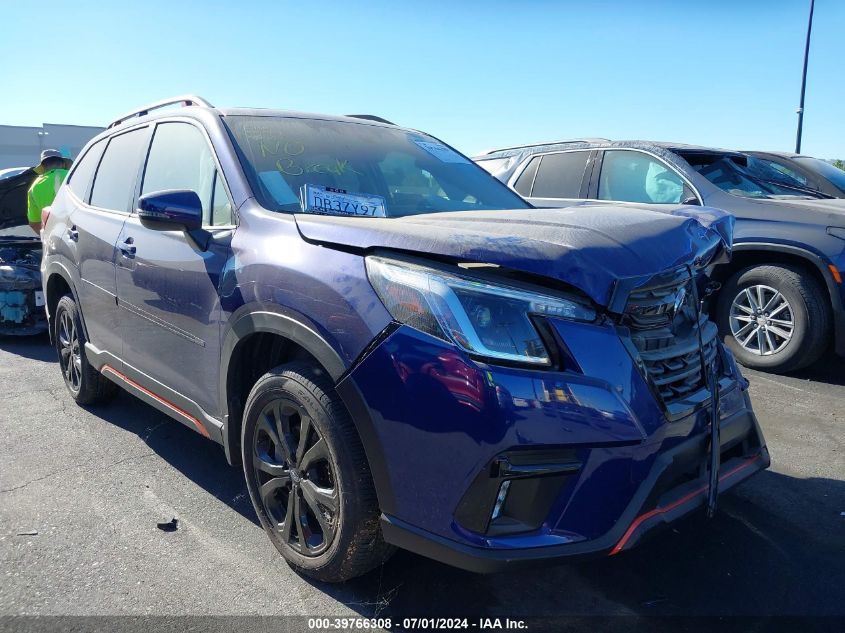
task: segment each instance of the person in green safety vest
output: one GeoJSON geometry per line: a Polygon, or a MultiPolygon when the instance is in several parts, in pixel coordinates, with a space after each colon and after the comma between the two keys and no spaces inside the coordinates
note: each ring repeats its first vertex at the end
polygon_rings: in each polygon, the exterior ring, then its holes
{"type": "Polygon", "coordinates": [[[66,177],[72,161],[64,157],[57,149],[48,149],[41,152],[40,163],[33,169],[39,175],[28,190],[27,213],[29,225],[40,236],[41,224],[41,215],[44,208],[51,205],[61,185],[66,177]]]}

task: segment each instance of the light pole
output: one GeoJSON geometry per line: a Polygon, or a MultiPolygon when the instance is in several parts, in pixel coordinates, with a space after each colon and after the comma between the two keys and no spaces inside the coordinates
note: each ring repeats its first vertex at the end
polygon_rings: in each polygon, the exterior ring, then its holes
{"type": "Polygon", "coordinates": [[[799,108],[797,109],[798,117],[798,122],[796,142],[796,153],[800,154],[801,150],[802,133],[804,109],[807,70],[814,8],[814,0],[810,0],[810,9],[805,48],[799,108]]]}
{"type": "Polygon", "coordinates": [[[41,130],[42,131],[37,131],[37,134],[39,138],[39,159],[40,157],[40,153],[43,151],[44,147],[44,142],[43,140],[45,136],[49,135],[49,132],[41,130]]]}

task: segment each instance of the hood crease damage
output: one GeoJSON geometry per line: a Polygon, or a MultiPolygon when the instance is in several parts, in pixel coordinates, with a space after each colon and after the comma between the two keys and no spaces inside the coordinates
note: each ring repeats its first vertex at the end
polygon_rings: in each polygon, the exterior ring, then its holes
{"type": "Polygon", "coordinates": [[[703,207],[679,206],[667,214],[630,207],[587,204],[558,209],[451,212],[393,218],[358,218],[297,214],[296,221],[303,238],[319,243],[363,249],[382,248],[442,256],[468,262],[482,262],[562,281],[582,291],[596,303],[613,312],[622,312],[628,294],[649,281],[654,275],[677,268],[690,266],[697,270],[730,259],[735,217],[719,210],[703,207]]]}

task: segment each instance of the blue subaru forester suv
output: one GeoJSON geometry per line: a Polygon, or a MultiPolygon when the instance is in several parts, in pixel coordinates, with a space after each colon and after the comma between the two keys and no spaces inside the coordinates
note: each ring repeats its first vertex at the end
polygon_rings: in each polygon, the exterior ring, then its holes
{"type": "Polygon", "coordinates": [[[729,255],[733,218],[718,211],[680,207],[671,214],[589,205],[568,209],[535,209],[461,154],[431,136],[367,115],[337,117],[265,110],[216,109],[198,97],[181,97],[142,108],[114,122],[85,148],[44,219],[42,276],[50,328],[67,388],[80,405],[106,400],[119,386],[224,447],[230,464],[242,466],[257,515],[274,545],[295,569],[325,581],[343,581],[382,563],[397,546],[470,570],[491,571],[522,563],[586,554],[615,554],[632,546],[653,529],[705,505],[712,512],[718,494],[770,464],[768,454],[741,375],[702,307],[712,289],[705,273],[729,255]]]}

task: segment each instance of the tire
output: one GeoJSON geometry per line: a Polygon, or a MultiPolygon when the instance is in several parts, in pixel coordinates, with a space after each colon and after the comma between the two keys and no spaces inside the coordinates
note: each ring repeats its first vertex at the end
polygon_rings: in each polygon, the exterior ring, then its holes
{"type": "Polygon", "coordinates": [[[261,524],[271,541],[289,564],[300,573],[325,582],[341,582],[363,574],[383,563],[393,553],[393,548],[384,542],[379,523],[380,512],[368,463],[353,423],[324,371],[312,363],[297,361],[274,368],[257,381],[246,400],[241,441],[244,470],[248,490],[261,524]],[[304,518],[297,522],[294,514],[304,518]]]}
{"type": "Polygon", "coordinates": [[[86,339],[78,308],[71,295],[64,295],[58,300],[54,320],[54,341],[62,373],[66,387],[77,404],[88,405],[105,402],[115,395],[118,387],[92,367],[88,361],[85,350],[86,339]]]}
{"type": "Polygon", "coordinates": [[[801,267],[775,264],[750,267],[740,271],[728,280],[720,292],[717,308],[717,320],[723,340],[740,363],[747,367],[774,373],[783,373],[798,370],[818,360],[823,354],[830,340],[832,328],[831,312],[824,290],[813,275],[801,267]],[[791,332],[791,337],[782,336],[791,332]]]}

